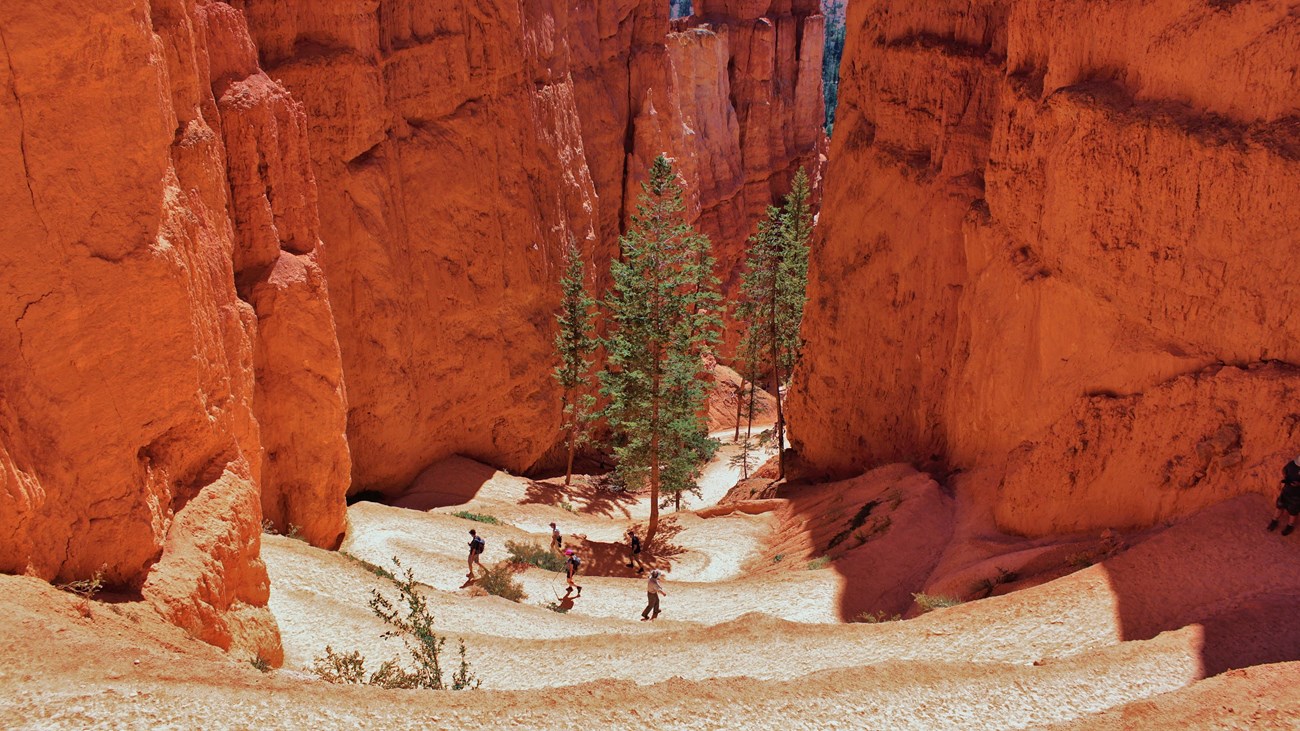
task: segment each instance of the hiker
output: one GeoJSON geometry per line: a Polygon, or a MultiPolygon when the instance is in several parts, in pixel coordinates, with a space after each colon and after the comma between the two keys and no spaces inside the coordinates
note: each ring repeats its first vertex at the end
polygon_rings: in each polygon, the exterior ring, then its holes
{"type": "Polygon", "coordinates": [[[467,578],[474,579],[474,566],[478,565],[480,569],[486,571],[480,560],[480,556],[483,552],[485,548],[485,541],[477,535],[476,530],[470,529],[471,540],[469,542],[468,567],[469,571],[467,578]]]}
{"type": "Polygon", "coordinates": [[[629,529],[627,533],[629,540],[629,554],[627,567],[632,568],[635,562],[636,572],[639,574],[643,572],[643,565],[640,558],[640,554],[642,549],[642,544],[634,529],[629,529]]]}
{"type": "Polygon", "coordinates": [[[1287,462],[1283,469],[1282,488],[1276,502],[1277,512],[1268,525],[1267,530],[1271,532],[1277,528],[1285,512],[1291,517],[1281,532],[1282,536],[1290,535],[1294,530],[1300,510],[1300,455],[1293,460],[1287,462]]]}
{"type": "Polygon", "coordinates": [[[662,575],[660,571],[656,569],[651,571],[647,583],[647,591],[648,603],[642,614],[642,621],[649,621],[658,617],[660,613],[659,595],[667,596],[660,583],[660,579],[662,575]]]}
{"type": "Polygon", "coordinates": [[[562,552],[562,536],[555,522],[551,522],[550,526],[552,530],[552,549],[558,554],[562,552]]]}
{"type": "Polygon", "coordinates": [[[567,557],[565,564],[567,587],[565,592],[566,596],[576,588],[577,590],[577,596],[581,596],[582,587],[576,584],[574,579],[581,564],[581,560],[573,549],[569,549],[564,552],[567,557]]]}

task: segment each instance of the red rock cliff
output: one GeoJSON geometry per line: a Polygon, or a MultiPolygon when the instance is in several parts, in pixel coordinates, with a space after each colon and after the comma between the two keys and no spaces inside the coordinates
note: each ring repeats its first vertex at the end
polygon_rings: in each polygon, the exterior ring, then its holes
{"type": "Polygon", "coordinates": [[[89,577],[102,567],[109,586],[139,592],[174,621],[209,642],[279,661],[279,634],[267,609],[268,580],[258,555],[263,513],[283,527],[293,522],[312,543],[333,547],[342,536],[349,467],[340,361],[321,269],[317,203],[301,106],[260,71],[242,16],[227,4],[201,1],[6,3],[0,6],[0,203],[4,243],[0,248],[0,445],[0,570],[63,580],[89,577]]]}
{"type": "Polygon", "coordinates": [[[235,0],[248,14],[263,65],[308,107],[330,287],[348,387],[354,489],[401,490],[428,464],[457,452],[520,472],[546,462],[559,438],[559,399],[549,373],[560,254],[569,236],[577,239],[599,272],[617,252],[617,239],[646,164],[660,151],[675,156],[693,190],[692,209],[719,245],[724,275],[731,275],[753,223],[798,165],[815,159],[821,121],[821,25],[812,2],[768,8],[721,9],[704,15],[707,25],[670,33],[667,1],[644,0],[606,2],[357,0],[308,5],[269,0],[235,0]]]}
{"type": "Polygon", "coordinates": [[[1273,491],[1280,467],[1300,442],[1300,370],[1296,244],[1300,234],[1300,98],[1294,59],[1300,56],[1300,20],[1281,2],[1018,0],[917,3],[867,0],[849,5],[848,38],[820,239],[813,257],[807,352],[790,410],[797,445],[813,468],[842,474],[884,461],[936,461],[1002,475],[996,514],[1004,528],[1027,533],[1152,524],[1244,491],[1273,491]]]}

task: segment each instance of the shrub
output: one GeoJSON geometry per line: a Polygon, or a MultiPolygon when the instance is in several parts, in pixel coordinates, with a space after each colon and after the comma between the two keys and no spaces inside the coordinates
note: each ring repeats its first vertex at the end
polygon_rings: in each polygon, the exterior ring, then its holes
{"type": "Polygon", "coordinates": [[[861,545],[885,533],[892,524],[892,519],[888,516],[884,516],[886,517],[873,519],[869,525],[855,532],[854,536],[858,539],[858,544],[861,545]]]}
{"type": "Polygon", "coordinates": [[[79,599],[74,606],[83,618],[88,618],[92,616],[91,602],[102,589],[104,585],[104,575],[107,570],[107,564],[103,564],[89,579],[75,580],[64,584],[60,584],[55,588],[77,595],[79,599]]]}
{"type": "Polygon", "coordinates": [[[831,561],[831,556],[822,556],[808,562],[807,567],[808,570],[818,570],[827,566],[831,561]]]}
{"type": "Polygon", "coordinates": [[[564,510],[571,513],[576,513],[577,511],[575,507],[572,503],[565,501],[559,502],[559,507],[564,510]]]}
{"type": "Polygon", "coordinates": [[[524,543],[517,543],[513,541],[506,541],[505,546],[509,555],[509,561],[514,563],[531,565],[548,571],[559,572],[564,570],[563,560],[556,554],[536,544],[524,543]]]}
{"type": "Polygon", "coordinates": [[[874,613],[866,611],[860,613],[854,617],[853,622],[858,623],[881,623],[899,621],[903,618],[900,614],[887,615],[884,610],[878,610],[874,613]]]}
{"type": "Polygon", "coordinates": [[[962,603],[962,600],[942,595],[929,595],[922,593],[913,593],[914,602],[922,609],[922,613],[927,613],[936,609],[944,608],[954,606],[962,603]]]}
{"type": "Polygon", "coordinates": [[[528,597],[522,586],[514,577],[514,572],[512,564],[508,562],[501,562],[488,570],[477,580],[477,585],[489,594],[501,597],[514,602],[520,602],[528,597]]]}
{"type": "Polygon", "coordinates": [[[382,567],[359,558],[345,551],[339,550],[339,554],[349,560],[356,563],[369,572],[378,577],[396,581],[396,577],[393,573],[382,567]]]}
{"type": "Polygon", "coordinates": [[[845,540],[864,524],[874,509],[880,505],[880,501],[872,500],[861,507],[845,529],[830,540],[827,546],[826,551],[828,552],[845,540]]]}
{"type": "Polygon", "coordinates": [[[558,601],[551,601],[545,606],[549,609],[554,612],[563,614],[568,612],[568,608],[558,601]]]}
{"type": "Polygon", "coordinates": [[[982,579],[976,582],[972,588],[972,594],[978,598],[988,598],[998,586],[1016,581],[1019,578],[1017,573],[998,567],[996,576],[982,579]]]}
{"type": "MultiPolygon", "coordinates": [[[[466,658],[466,650],[463,640],[458,641],[459,663],[448,684],[445,679],[441,663],[446,638],[434,633],[432,616],[414,578],[413,571],[409,569],[390,578],[399,596],[394,602],[377,589],[372,591],[368,604],[374,614],[390,627],[382,637],[401,639],[408,656],[404,665],[397,659],[388,660],[367,677],[364,657],[359,652],[337,653],[327,645],[325,655],[315,658],[312,670],[318,677],[333,683],[376,685],[385,688],[461,690],[480,687],[481,681],[473,676],[466,658]]],[[[403,567],[395,557],[394,564],[398,571],[403,567]]]]}
{"type": "Polygon", "coordinates": [[[482,523],[494,525],[500,525],[501,521],[493,516],[484,514],[479,514],[461,510],[453,513],[454,517],[475,521],[482,523]]]}
{"type": "Polygon", "coordinates": [[[260,655],[249,659],[250,664],[259,671],[263,673],[269,673],[272,668],[270,662],[260,655]]]}
{"type": "Polygon", "coordinates": [[[772,559],[773,564],[778,563],[784,560],[784,554],[776,554],[772,559]]]}

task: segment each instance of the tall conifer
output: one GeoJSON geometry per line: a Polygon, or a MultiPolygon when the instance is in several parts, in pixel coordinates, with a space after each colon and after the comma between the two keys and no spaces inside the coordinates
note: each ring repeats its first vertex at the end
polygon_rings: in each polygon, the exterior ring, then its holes
{"type": "Polygon", "coordinates": [[[717,314],[720,300],[710,241],[686,223],[682,189],[668,159],[661,155],[653,163],[629,231],[620,239],[622,258],[610,264],[613,284],[607,305],[612,324],[605,343],[608,365],[602,376],[602,393],[610,400],[605,412],[614,438],[619,473],[626,485],[649,485],[651,496],[651,513],[646,538],[647,544],[657,532],[661,492],[679,498],[680,493],[696,490],[701,461],[713,455],[717,443],[709,438],[701,412],[707,396],[703,359],[717,340],[720,323],[717,314]]]}
{"type": "Polygon", "coordinates": [[[580,249],[571,240],[566,252],[565,272],[561,280],[562,296],[561,311],[556,315],[559,328],[554,343],[560,362],[553,375],[563,390],[562,406],[567,432],[567,460],[565,486],[570,484],[577,447],[586,434],[586,429],[595,405],[595,397],[590,393],[593,377],[593,354],[599,342],[593,332],[595,300],[587,293],[585,282],[585,268],[580,249]]]}

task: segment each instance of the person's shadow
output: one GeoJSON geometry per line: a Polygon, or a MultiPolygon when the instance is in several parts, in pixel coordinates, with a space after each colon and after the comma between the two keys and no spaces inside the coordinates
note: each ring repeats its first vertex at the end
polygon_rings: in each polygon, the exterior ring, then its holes
{"type": "Polygon", "coordinates": [[[464,589],[470,587],[476,583],[476,579],[471,577],[467,579],[467,581],[459,588],[464,589]]]}

